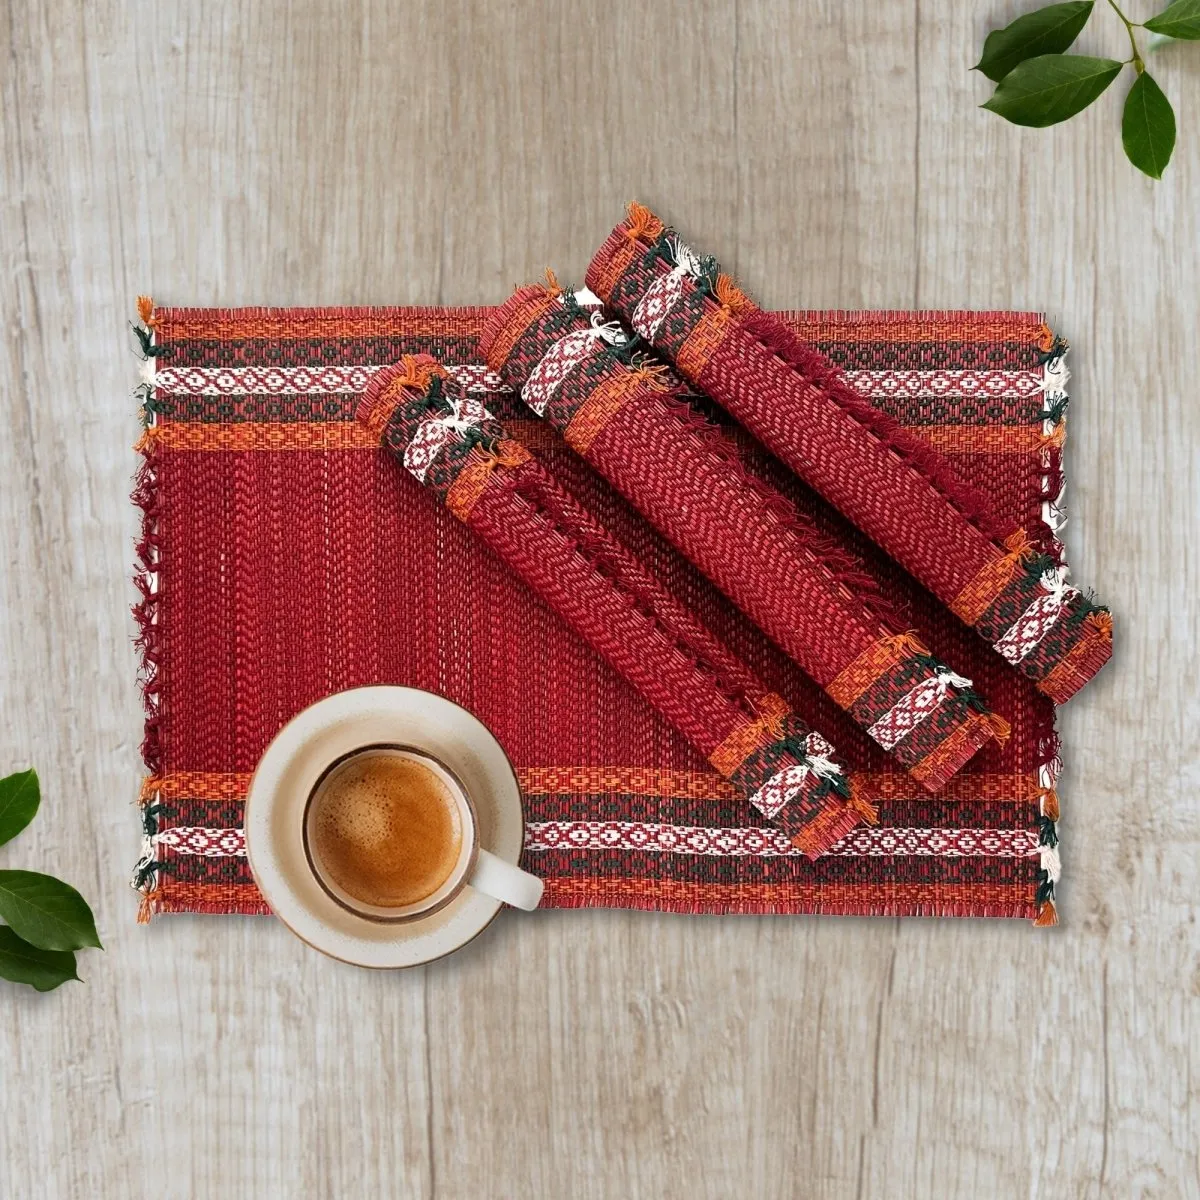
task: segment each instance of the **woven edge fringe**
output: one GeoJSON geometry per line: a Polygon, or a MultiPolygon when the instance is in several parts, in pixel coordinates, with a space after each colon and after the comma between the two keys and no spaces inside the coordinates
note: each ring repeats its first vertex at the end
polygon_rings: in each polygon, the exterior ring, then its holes
{"type": "Polygon", "coordinates": [[[142,365],[134,396],[138,401],[143,432],[135,446],[142,459],[135,473],[131,498],[141,515],[141,527],[134,548],[133,581],[140,596],[131,609],[138,630],[134,642],[139,656],[138,683],[144,714],[144,729],[141,752],[147,772],[138,797],[143,829],[142,852],[133,870],[131,884],[141,895],[137,920],[145,924],[157,910],[157,878],[163,868],[153,839],[157,829],[159,790],[162,768],[162,702],[161,545],[159,523],[159,492],[158,453],[152,432],[157,426],[161,407],[155,397],[154,377],[156,360],[166,350],[155,342],[155,329],[158,323],[150,297],[138,296],[137,309],[141,324],[132,324],[142,365]]]}
{"type": "MultiPolygon", "coordinates": [[[[1069,377],[1064,364],[1069,345],[1044,324],[1041,360],[1043,395],[1040,493],[1042,500],[1041,523],[1046,551],[1061,565],[1066,566],[1066,547],[1058,535],[1066,522],[1064,505],[1065,483],[1062,457],[1066,434],[1066,416],[1070,398],[1066,388],[1069,377]]],[[[1045,927],[1057,924],[1056,890],[1061,874],[1057,823],[1060,815],[1057,785],[1062,766],[1054,714],[1046,729],[1038,730],[1039,776],[1039,840],[1041,860],[1037,876],[1035,926],[1045,927]]]]}

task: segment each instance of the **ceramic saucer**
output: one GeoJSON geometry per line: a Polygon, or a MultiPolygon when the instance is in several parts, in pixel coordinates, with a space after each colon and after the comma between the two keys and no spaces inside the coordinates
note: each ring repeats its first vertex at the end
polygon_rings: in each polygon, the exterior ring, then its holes
{"type": "Polygon", "coordinates": [[[319,951],[345,962],[370,968],[399,968],[429,962],[457,950],[483,931],[503,905],[467,885],[445,908],[402,924],[378,924],[346,910],[331,899],[309,871],[302,839],[303,812],[308,796],[324,768],[339,756],[369,744],[396,743],[422,748],[447,765],[462,782],[477,809],[480,846],[516,865],[523,845],[524,824],[518,782],[506,754],[489,730],[466,710],[439,695],[407,687],[378,686],[353,689],[325,698],[294,717],[275,737],[257,766],[246,798],[245,833],[248,860],[257,885],[273,911],[296,935],[319,951]]]}

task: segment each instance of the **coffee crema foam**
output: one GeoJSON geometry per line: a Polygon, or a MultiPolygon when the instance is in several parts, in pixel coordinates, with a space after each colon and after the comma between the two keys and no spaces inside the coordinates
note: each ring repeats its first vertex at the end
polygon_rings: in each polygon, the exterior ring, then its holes
{"type": "Polygon", "coordinates": [[[400,908],[420,902],[436,892],[455,868],[462,848],[462,823],[458,801],[442,778],[421,761],[393,751],[365,751],[337,767],[319,787],[309,816],[309,836],[312,852],[329,879],[360,904],[381,908],[400,908]]]}

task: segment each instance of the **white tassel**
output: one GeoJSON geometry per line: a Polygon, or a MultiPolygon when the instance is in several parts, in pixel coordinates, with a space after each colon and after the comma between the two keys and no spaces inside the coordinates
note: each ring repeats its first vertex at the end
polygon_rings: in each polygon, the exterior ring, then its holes
{"type": "Polygon", "coordinates": [[[689,275],[695,278],[700,277],[702,270],[700,258],[679,238],[675,237],[669,242],[675,261],[674,271],[680,275],[689,275]]]}
{"type": "Polygon", "coordinates": [[[805,766],[810,773],[821,779],[831,779],[842,776],[841,766],[824,755],[810,755],[804,759],[800,765],[805,766]]]}
{"type": "Polygon", "coordinates": [[[936,678],[941,693],[944,697],[950,688],[969,689],[973,687],[973,681],[956,673],[950,669],[943,667],[937,671],[936,678]]]}
{"type": "Polygon", "coordinates": [[[1052,568],[1044,572],[1040,579],[1040,585],[1054,603],[1055,607],[1059,608],[1077,592],[1067,581],[1068,569],[1063,566],[1052,568]]]}
{"type": "Polygon", "coordinates": [[[453,412],[439,419],[439,423],[451,431],[461,435],[490,418],[490,413],[473,397],[453,397],[451,401],[453,412]]]}
{"type": "Polygon", "coordinates": [[[1071,376],[1070,371],[1065,362],[1065,354],[1047,361],[1043,368],[1043,376],[1041,386],[1044,393],[1049,399],[1057,399],[1066,395],[1066,388],[1071,376]]]}
{"type": "MultiPolygon", "coordinates": [[[[130,880],[131,887],[135,890],[142,890],[145,885],[139,885],[139,878],[146,867],[157,861],[155,840],[149,835],[144,835],[142,841],[142,853],[135,865],[130,880]]],[[[149,885],[153,888],[153,880],[149,885]]]]}
{"type": "Polygon", "coordinates": [[[1040,861],[1041,869],[1047,872],[1048,877],[1051,883],[1057,884],[1061,876],[1061,861],[1057,848],[1043,844],[1040,848],[1040,861]]]}
{"type": "Polygon", "coordinates": [[[628,336],[618,321],[605,322],[600,312],[592,312],[591,317],[591,332],[598,338],[613,346],[621,346],[628,342],[628,336]]]}

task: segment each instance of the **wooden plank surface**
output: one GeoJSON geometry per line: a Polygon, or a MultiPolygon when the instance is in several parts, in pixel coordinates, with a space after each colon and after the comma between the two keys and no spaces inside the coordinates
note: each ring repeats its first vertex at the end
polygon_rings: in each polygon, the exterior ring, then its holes
{"type": "MultiPolygon", "coordinates": [[[[0,1196],[828,1197],[963,1196],[1123,1197],[1200,1195],[1200,933],[1196,925],[1200,727],[1198,676],[1200,50],[1162,50],[1152,66],[1180,112],[1180,148],[1162,184],[1139,177],[1120,155],[1118,89],[1068,127],[1022,132],[977,109],[986,86],[968,71],[986,30],[1020,9],[943,0],[571,5],[485,0],[228,3],[2,0],[0,11],[0,377],[7,435],[0,444],[0,772],[34,763],[44,779],[44,815],[0,862],[58,871],[92,898],[108,952],[85,957],[86,983],[43,997],[0,986],[0,1196]],[[138,850],[133,797],[141,725],[129,621],[135,371],[126,323],[138,290],[169,303],[493,303],[548,263],[579,280],[589,253],[634,194],[677,218],[772,306],[1045,308],[1073,343],[1069,547],[1079,578],[1094,582],[1118,614],[1117,661],[1065,714],[1062,927],[1044,934],[1009,923],[669,917],[610,911],[509,916],[451,961],[402,975],[365,974],[318,958],[272,922],[181,918],[136,928],[125,875],[138,850]]],[[[1120,25],[1099,7],[1081,49],[1122,54],[1120,25]]]]}

